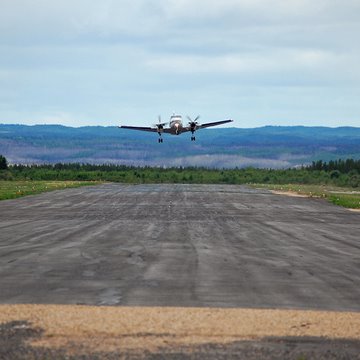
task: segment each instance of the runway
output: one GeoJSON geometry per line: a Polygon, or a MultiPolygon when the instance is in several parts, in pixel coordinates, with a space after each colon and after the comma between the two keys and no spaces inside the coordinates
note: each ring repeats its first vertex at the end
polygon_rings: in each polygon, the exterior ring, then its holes
{"type": "Polygon", "coordinates": [[[107,184],[98,186],[65,190],[0,202],[0,304],[67,304],[153,306],[270,308],[360,311],[360,215],[318,199],[295,198],[273,194],[265,190],[256,190],[241,186],[209,185],[136,185],[107,184]]]}

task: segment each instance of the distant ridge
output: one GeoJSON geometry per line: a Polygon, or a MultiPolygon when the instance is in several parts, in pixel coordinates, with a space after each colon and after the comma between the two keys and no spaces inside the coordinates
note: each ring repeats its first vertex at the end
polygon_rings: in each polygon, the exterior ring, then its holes
{"type": "Polygon", "coordinates": [[[59,125],[40,125],[0,124],[0,154],[4,155],[10,163],[32,164],[77,162],[98,164],[107,163],[142,166],[198,166],[214,168],[256,167],[283,168],[304,165],[320,159],[326,161],[342,158],[360,159],[360,127],[344,127],[332,128],[328,127],[284,126],[268,126],[257,128],[224,128],[199,130],[196,135],[197,142],[190,142],[190,135],[186,133],[179,136],[164,135],[164,144],[157,144],[157,133],[149,133],[120,129],[116,127],[90,126],[76,128],[59,125]]]}

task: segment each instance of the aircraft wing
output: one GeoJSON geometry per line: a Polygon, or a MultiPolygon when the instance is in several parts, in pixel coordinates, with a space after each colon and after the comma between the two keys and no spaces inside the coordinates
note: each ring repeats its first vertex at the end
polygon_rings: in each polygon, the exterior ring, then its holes
{"type": "Polygon", "coordinates": [[[214,122],[202,124],[198,126],[198,129],[210,127],[215,126],[221,125],[226,123],[233,122],[233,120],[229,119],[230,120],[225,120],[214,122]]]}
{"type": "Polygon", "coordinates": [[[119,126],[119,128],[125,129],[136,130],[152,132],[158,132],[158,128],[156,127],[145,127],[129,126],[119,126]]]}
{"type": "MultiPolygon", "coordinates": [[[[120,126],[118,127],[124,129],[137,130],[150,132],[154,132],[158,133],[159,131],[158,127],[147,127],[129,126],[120,126]]],[[[171,133],[171,129],[169,128],[163,128],[162,130],[161,128],[161,133],[171,133]]]]}
{"type": "MultiPolygon", "coordinates": [[[[230,120],[225,120],[214,122],[202,124],[196,125],[195,131],[196,130],[198,130],[204,128],[221,125],[226,123],[233,122],[233,120],[229,119],[230,120]]],[[[191,131],[191,127],[189,126],[188,126],[182,130],[183,132],[190,131],[191,131]]]]}

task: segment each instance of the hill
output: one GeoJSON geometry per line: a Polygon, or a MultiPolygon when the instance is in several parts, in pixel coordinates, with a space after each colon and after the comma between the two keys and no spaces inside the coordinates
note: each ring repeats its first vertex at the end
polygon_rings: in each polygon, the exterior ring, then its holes
{"type": "Polygon", "coordinates": [[[350,127],[329,128],[325,127],[286,127],[270,126],[249,129],[229,128],[205,129],[197,132],[197,142],[191,142],[188,132],[179,136],[164,135],[164,143],[158,145],[156,133],[140,132],[109,127],[92,126],[76,128],[54,125],[37,125],[33,126],[0,124],[0,154],[4,155],[10,163],[24,164],[61,163],[76,162],[98,164],[108,163],[143,166],[198,166],[216,168],[252,167],[284,168],[307,164],[320,159],[326,161],[342,158],[360,159],[360,128],[350,127]]]}

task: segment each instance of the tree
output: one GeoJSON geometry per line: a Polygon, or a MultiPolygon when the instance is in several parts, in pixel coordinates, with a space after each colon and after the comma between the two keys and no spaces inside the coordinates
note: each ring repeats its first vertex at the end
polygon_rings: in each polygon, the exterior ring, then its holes
{"type": "Polygon", "coordinates": [[[6,158],[4,156],[0,155],[0,170],[8,169],[7,168],[8,166],[6,158]]]}

